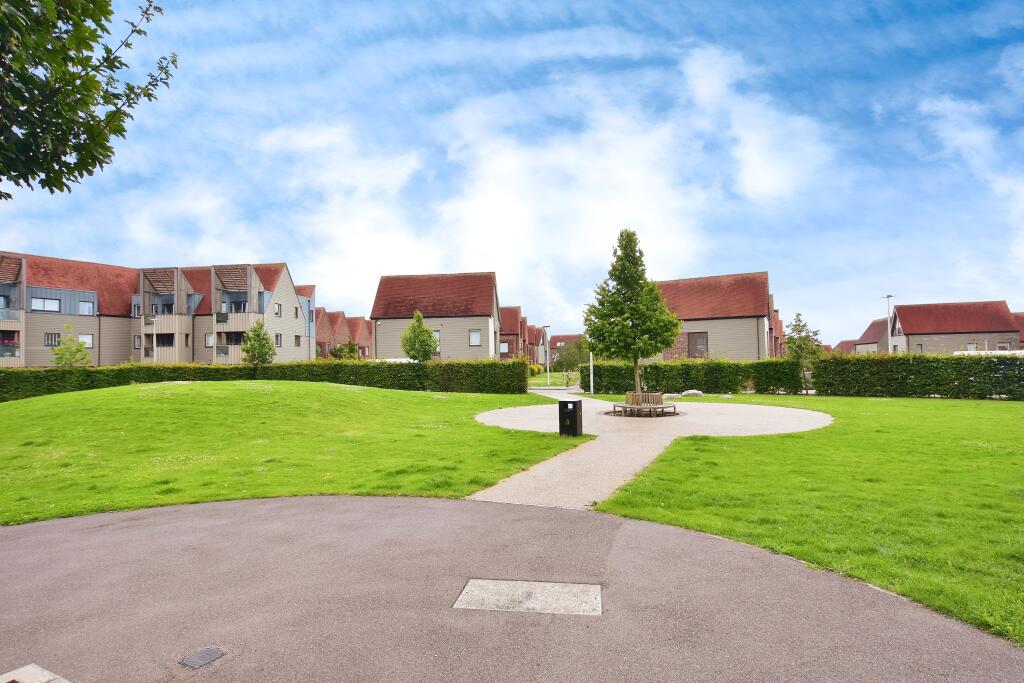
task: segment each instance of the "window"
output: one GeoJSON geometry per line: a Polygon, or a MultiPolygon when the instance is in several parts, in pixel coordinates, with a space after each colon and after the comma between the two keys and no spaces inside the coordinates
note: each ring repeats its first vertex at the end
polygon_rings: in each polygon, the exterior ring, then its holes
{"type": "Polygon", "coordinates": [[[556,343],[556,348],[564,347],[565,343],[564,341],[560,341],[556,343]]]}
{"type": "Polygon", "coordinates": [[[173,314],[173,303],[155,303],[151,305],[152,313],[154,315],[169,314],[173,314]]]}
{"type": "Polygon", "coordinates": [[[299,307],[294,307],[294,318],[298,319],[299,317],[299,307]]]}
{"type": "Polygon", "coordinates": [[[274,309],[274,315],[277,317],[282,317],[282,304],[278,303],[276,303],[274,309]]]}
{"type": "Polygon", "coordinates": [[[10,301],[8,295],[0,295],[0,308],[5,309],[9,308],[10,301]]]}
{"type": "Polygon", "coordinates": [[[974,342],[970,342],[972,343],[967,343],[967,351],[970,352],[976,352],[978,349],[978,344],[974,342]]]}
{"type": "Polygon", "coordinates": [[[923,344],[919,343],[915,345],[916,352],[919,353],[923,353],[923,344]]]}
{"type": "Polygon", "coordinates": [[[49,347],[56,347],[60,345],[60,340],[61,336],[59,332],[48,332],[44,334],[44,346],[49,347]]]}
{"type": "Polygon", "coordinates": [[[894,344],[892,347],[892,352],[894,353],[898,353],[899,350],[897,345],[894,344]]]}
{"type": "Polygon", "coordinates": [[[137,318],[141,316],[141,304],[132,304],[132,317],[137,318]]]}
{"type": "Polygon", "coordinates": [[[78,301],[78,315],[90,316],[94,315],[94,302],[90,301],[78,301]]]}
{"type": "Polygon", "coordinates": [[[211,333],[207,333],[205,336],[205,348],[213,348],[214,344],[215,335],[211,333]]]}
{"type": "Polygon", "coordinates": [[[301,335],[295,335],[294,338],[294,343],[295,347],[301,347],[301,335]]]}
{"type": "Polygon", "coordinates": [[[508,353],[509,351],[509,343],[507,342],[501,342],[500,345],[500,352],[503,353],[508,353]]]}
{"type": "Polygon", "coordinates": [[[481,330],[477,329],[469,329],[469,347],[477,347],[481,346],[481,330]]]}
{"type": "Polygon", "coordinates": [[[441,335],[441,331],[436,329],[432,331],[435,341],[438,345],[438,349],[440,347],[440,343],[441,335]]]}
{"type": "Polygon", "coordinates": [[[275,347],[281,348],[282,344],[282,334],[280,333],[276,333],[275,336],[275,347]]]}
{"type": "Polygon", "coordinates": [[[996,342],[996,351],[1006,351],[1010,350],[1009,342],[996,342]]]}
{"type": "Polygon", "coordinates": [[[174,346],[174,334],[172,333],[155,334],[155,346],[165,348],[174,346]]]}
{"type": "Polygon", "coordinates": [[[247,311],[247,301],[221,301],[221,313],[243,313],[247,311]]]}
{"type": "Polygon", "coordinates": [[[78,341],[84,343],[85,347],[86,348],[90,349],[94,347],[94,334],[78,334],[78,341]]]}
{"type": "Polygon", "coordinates": [[[695,332],[687,334],[688,350],[688,356],[691,358],[699,358],[706,357],[708,353],[708,332],[695,332]]]}
{"type": "Polygon", "coordinates": [[[240,332],[224,332],[224,340],[225,345],[232,345],[237,346],[241,345],[243,341],[244,333],[240,332]]]}
{"type": "Polygon", "coordinates": [[[37,298],[33,297],[31,300],[31,310],[35,311],[60,312],[60,302],[58,299],[42,298],[37,298]]]}
{"type": "Polygon", "coordinates": [[[190,347],[190,336],[187,332],[184,335],[184,346],[186,347],[190,347]]]}
{"type": "Polygon", "coordinates": [[[142,335],[134,335],[133,344],[134,349],[142,349],[142,335]]]}

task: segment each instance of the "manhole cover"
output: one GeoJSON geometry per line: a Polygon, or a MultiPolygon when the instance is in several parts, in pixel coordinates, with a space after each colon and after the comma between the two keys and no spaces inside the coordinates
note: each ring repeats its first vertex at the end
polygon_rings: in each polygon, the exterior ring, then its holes
{"type": "Polygon", "coordinates": [[[597,616],[602,614],[601,589],[599,585],[587,584],[476,579],[470,579],[452,607],[460,609],[469,609],[597,616]]]}
{"type": "Polygon", "coordinates": [[[179,661],[179,664],[194,670],[204,666],[223,656],[225,652],[219,648],[212,646],[207,646],[179,661]]]}

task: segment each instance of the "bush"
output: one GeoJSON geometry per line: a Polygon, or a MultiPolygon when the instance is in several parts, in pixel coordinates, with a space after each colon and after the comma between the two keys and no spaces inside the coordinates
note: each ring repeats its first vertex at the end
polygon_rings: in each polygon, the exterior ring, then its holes
{"type": "MultiPolygon", "coordinates": [[[[525,393],[527,389],[527,364],[522,361],[431,361],[424,363],[396,363],[343,360],[318,360],[292,363],[275,363],[262,368],[259,378],[271,380],[316,381],[394,389],[480,393],[525,393]]],[[[98,367],[52,368],[0,368],[0,402],[48,394],[142,383],[170,381],[220,381],[253,379],[253,368],[243,365],[210,365],[145,363],[98,367]]]]}
{"type": "MultiPolygon", "coordinates": [[[[652,362],[642,365],[642,378],[647,390],[671,393],[677,393],[690,389],[695,389],[709,393],[733,393],[739,391],[749,384],[758,393],[799,392],[802,387],[798,362],[789,360],[739,361],[703,359],[652,362]]],[[[625,393],[634,389],[633,371],[631,364],[609,361],[594,361],[594,383],[598,393],[625,393]]],[[[589,392],[589,364],[579,367],[581,390],[589,392]]]]}
{"type": "Polygon", "coordinates": [[[536,376],[541,374],[544,370],[544,366],[537,364],[529,364],[529,374],[532,376],[536,376]]]}
{"type": "Polygon", "coordinates": [[[897,397],[925,397],[970,398],[979,399],[1001,397],[1024,401],[1024,356],[948,356],[913,354],[872,355],[834,355],[819,359],[814,365],[814,382],[817,393],[831,395],[897,397]]]}

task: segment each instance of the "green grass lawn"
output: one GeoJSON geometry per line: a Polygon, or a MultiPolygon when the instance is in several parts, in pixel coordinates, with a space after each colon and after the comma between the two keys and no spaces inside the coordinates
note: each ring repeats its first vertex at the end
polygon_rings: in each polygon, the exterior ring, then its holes
{"type": "Polygon", "coordinates": [[[145,384],[46,396],[0,404],[0,525],[104,511],[219,500],[314,494],[357,494],[462,497],[573,446],[581,440],[485,426],[473,420],[476,413],[495,408],[543,403],[548,399],[531,395],[448,394],[394,391],[320,383],[247,381],[231,382],[145,384]]]}
{"type": "Polygon", "coordinates": [[[1024,404],[1013,402],[743,395],[730,401],[807,408],[830,412],[836,419],[831,427],[804,433],[758,437],[680,438],[636,478],[598,508],[606,512],[691,528],[747,542],[870,582],[1024,645],[1024,404]]]}
{"type": "MultiPolygon", "coordinates": [[[[531,376],[528,381],[530,387],[541,388],[547,386],[547,376],[545,372],[541,372],[539,375],[531,376]]],[[[550,385],[554,387],[566,387],[565,375],[568,373],[562,372],[551,371],[550,385]]],[[[571,375],[573,384],[578,384],[579,380],[579,372],[569,373],[571,375]]]]}

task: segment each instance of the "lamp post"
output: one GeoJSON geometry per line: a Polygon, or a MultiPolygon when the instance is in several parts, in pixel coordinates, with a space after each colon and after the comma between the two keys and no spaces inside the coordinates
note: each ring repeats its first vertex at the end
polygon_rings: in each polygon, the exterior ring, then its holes
{"type": "Polygon", "coordinates": [[[549,343],[547,330],[549,329],[550,325],[543,325],[542,328],[544,331],[543,337],[545,353],[546,377],[547,386],[550,386],[550,343],[549,343]]]}
{"type": "Polygon", "coordinates": [[[891,302],[895,295],[889,294],[885,294],[882,298],[886,299],[887,303],[887,320],[891,320],[891,302]]]}

